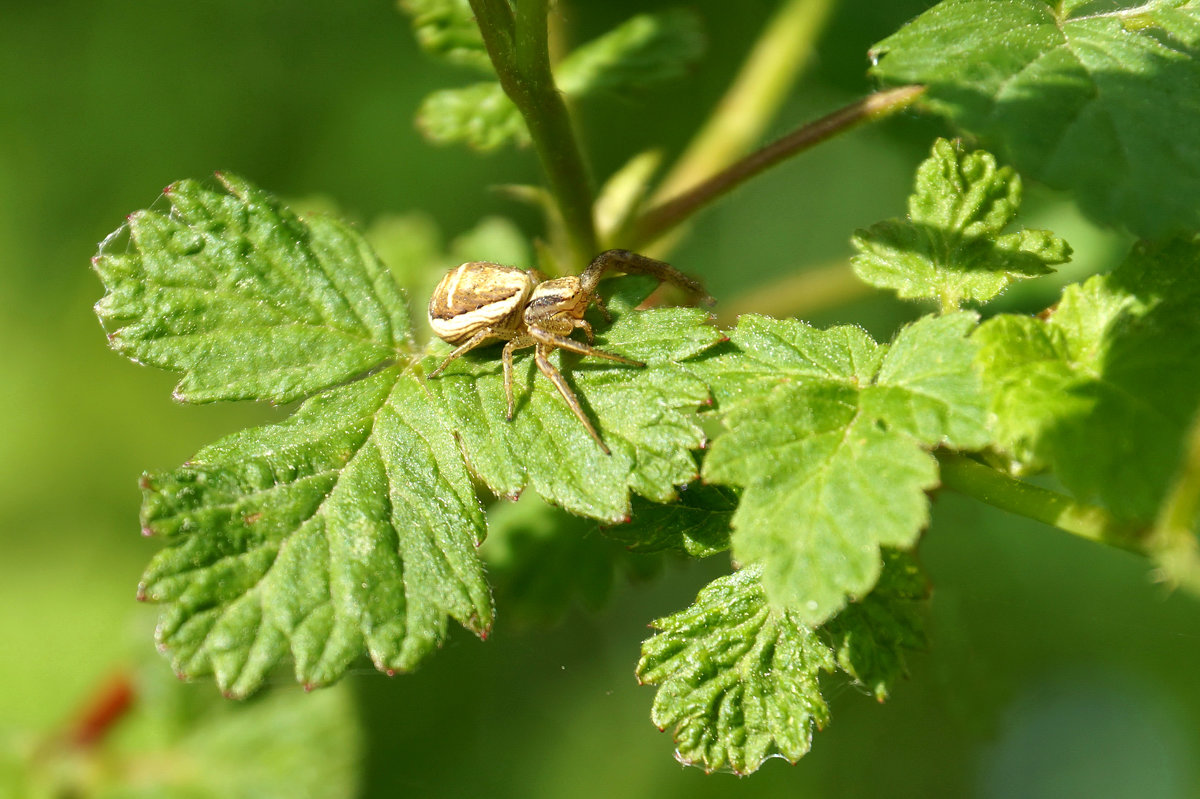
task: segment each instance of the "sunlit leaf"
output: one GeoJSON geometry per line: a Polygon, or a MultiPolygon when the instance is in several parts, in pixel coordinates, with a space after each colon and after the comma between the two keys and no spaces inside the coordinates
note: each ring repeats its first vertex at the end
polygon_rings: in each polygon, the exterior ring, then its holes
{"type": "Polygon", "coordinates": [[[139,362],[184,374],[175,396],[187,402],[253,398],[285,403],[367,372],[409,350],[407,309],[392,277],[355,230],[329,216],[298,217],[272,197],[235,175],[218,175],[227,193],[185,179],[166,189],[170,212],[140,211],[129,216],[129,250],[102,252],[93,262],[108,292],[96,307],[114,349],[139,362]]]}
{"type": "Polygon", "coordinates": [[[813,728],[821,728],[829,721],[829,711],[820,691],[819,676],[836,668],[833,654],[816,633],[803,625],[793,613],[771,607],[760,583],[761,568],[751,567],[710,583],[690,608],[654,622],[658,633],[644,642],[637,670],[639,681],[659,686],[651,716],[659,728],[672,728],[680,761],[714,770],[727,769],[739,774],[754,772],[773,753],[795,762],[809,750],[813,728]]]}
{"type": "Polygon", "coordinates": [[[1060,188],[1072,188],[1080,205],[1100,220],[1125,225],[1142,236],[1200,228],[1200,137],[1189,133],[1200,128],[1200,3],[1195,0],[1114,0],[1102,3],[1080,0],[1056,4],[1035,0],[944,0],[873,48],[874,74],[890,84],[920,83],[928,87],[923,103],[981,138],[1025,174],[1060,188]]]}
{"type": "Polygon", "coordinates": [[[139,596],[165,605],[157,636],[179,673],[191,676],[212,672],[223,691],[240,696],[254,691],[285,654],[293,656],[297,680],[309,685],[329,684],[365,651],[381,671],[410,670],[445,638],[448,616],[482,636],[491,625],[491,598],[474,546],[483,538],[483,521],[465,468],[452,435],[411,374],[393,366],[374,376],[312,398],[284,423],[244,431],[210,445],[177,471],[144,477],[143,523],[148,533],[164,536],[167,542],[145,572],[139,596]]]}
{"type": "Polygon", "coordinates": [[[853,241],[858,253],[852,260],[856,274],[866,282],[896,290],[900,297],[939,299],[945,307],[956,307],[963,301],[989,301],[1014,280],[1051,273],[1050,266],[1068,260],[1071,248],[1047,231],[1027,230],[1006,234],[1002,232],[1014,219],[1020,204],[1021,188],[1020,178],[1008,167],[999,168],[988,152],[965,152],[961,144],[938,139],[931,155],[919,168],[906,219],[881,222],[856,233],[853,241]]]}
{"type": "Polygon", "coordinates": [[[1099,500],[1124,517],[1152,520],[1181,456],[1182,439],[1200,402],[1200,371],[1184,365],[1200,363],[1200,290],[1195,277],[1200,270],[1200,246],[1193,237],[1158,246],[1139,244],[1117,271],[1065,289],[1061,302],[1044,318],[1004,314],[986,322],[974,336],[981,346],[979,361],[991,401],[993,428],[999,444],[1029,468],[1050,467],[1061,481],[1083,498],[1099,500]]]}
{"type": "Polygon", "coordinates": [[[866,596],[880,575],[880,546],[910,547],[929,518],[925,491],[937,484],[937,464],[927,449],[942,444],[963,448],[981,447],[987,439],[984,427],[984,399],[972,361],[976,347],[966,337],[976,322],[972,314],[958,313],[922,319],[903,329],[891,345],[879,345],[859,328],[840,327],[822,331],[800,322],[744,315],[731,335],[732,351],[699,362],[697,368],[713,388],[727,431],[715,439],[703,466],[706,481],[743,487],[741,502],[733,518],[733,553],[738,562],[762,564],[762,579],[769,598],[807,624],[819,624],[841,609],[849,599],[866,596]]]}

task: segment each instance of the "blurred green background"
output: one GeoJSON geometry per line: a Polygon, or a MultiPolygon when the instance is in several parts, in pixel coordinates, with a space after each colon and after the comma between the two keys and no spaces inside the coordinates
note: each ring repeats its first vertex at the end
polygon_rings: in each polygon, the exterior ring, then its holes
{"type": "MultiPolygon", "coordinates": [[[[427,146],[413,128],[413,111],[427,91],[475,79],[417,53],[405,19],[385,0],[343,3],[218,0],[187,4],[96,0],[3,1],[0,10],[0,482],[0,737],[6,770],[28,759],[117,670],[169,676],[169,665],[151,652],[154,611],[132,601],[140,570],[157,546],[138,536],[138,474],[173,467],[215,437],[282,412],[255,406],[180,407],[169,400],[173,377],[135,366],[109,351],[90,307],[102,294],[87,260],[130,211],[150,205],[169,181],[233,169],[286,198],[324,198],[364,224],[384,213],[424,211],[450,239],[489,215],[506,214],[535,235],[537,218],[488,189],[490,185],[538,179],[531,153],[506,151],[490,156],[427,146]]],[[[516,624],[500,604],[495,632],[486,645],[460,633],[416,674],[389,679],[363,667],[343,687],[308,697],[284,678],[273,691],[290,709],[272,716],[274,697],[231,710],[206,683],[151,690],[225,719],[255,711],[275,720],[282,742],[299,713],[357,715],[360,733],[263,761],[263,772],[242,783],[232,767],[220,795],[270,796],[272,769],[288,769],[361,749],[362,796],[627,797],[785,796],[1200,797],[1200,631],[1198,603],[1152,585],[1145,562],[948,495],[939,496],[920,555],[936,587],[930,609],[931,644],[884,706],[851,689],[832,696],[833,723],[797,767],[774,761],[748,780],[682,768],[671,759],[671,742],[647,720],[653,689],[637,687],[632,672],[648,621],[680,608],[727,562],[674,566],[652,581],[619,586],[601,611],[573,610],[554,627],[516,624]]],[[[902,212],[913,170],[938,128],[908,116],[842,137],[746,186],[706,215],[672,261],[703,278],[722,303],[786,275],[848,256],[852,230],[902,212]]],[[[599,101],[582,110],[598,178],[646,147],[677,152],[724,88],[775,3],[695,1],[710,37],[709,53],[687,83],[599,101]]],[[[865,50],[926,5],[847,0],[839,5],[808,70],[774,128],[779,133],[868,92],[865,50]]],[[[1024,223],[1056,229],[1077,249],[1068,276],[1108,269],[1128,243],[1121,236],[1093,229],[1063,196],[1032,190],[1024,223]]],[[[665,2],[563,0],[566,29],[575,42],[591,38],[640,10],[669,7],[665,2]]],[[[914,310],[879,298],[867,298],[817,314],[815,322],[853,321],[884,337],[914,310]]],[[[200,742],[216,773],[232,750],[272,752],[266,742],[221,726],[222,746],[200,742]]],[[[1056,292],[1049,283],[1012,292],[1000,302],[1008,309],[1044,307],[1056,292]]],[[[141,721],[126,743],[132,752],[185,730],[141,721]]],[[[355,778],[310,785],[313,797],[351,794],[355,778]]]]}

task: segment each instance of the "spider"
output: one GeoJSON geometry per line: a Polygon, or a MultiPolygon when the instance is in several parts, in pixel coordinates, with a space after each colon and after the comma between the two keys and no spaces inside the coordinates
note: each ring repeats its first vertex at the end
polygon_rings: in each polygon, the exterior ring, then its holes
{"type": "Polygon", "coordinates": [[[511,421],[514,411],[513,376],[513,351],[534,346],[536,366],[552,383],[602,451],[611,454],[561,373],[549,362],[549,354],[557,348],[644,368],[645,363],[593,348],[593,327],[582,316],[594,301],[607,318],[608,314],[595,291],[603,274],[610,270],[651,275],[711,301],[699,283],[663,262],[625,250],[615,249],[598,254],[581,275],[546,280],[539,272],[487,262],[467,262],[449,271],[435,288],[428,305],[428,319],[434,334],[457,347],[428,377],[438,377],[450,363],[476,347],[494,340],[505,340],[502,358],[507,407],[506,418],[511,421]],[[587,345],[570,337],[576,328],[582,328],[588,341],[587,345]]]}

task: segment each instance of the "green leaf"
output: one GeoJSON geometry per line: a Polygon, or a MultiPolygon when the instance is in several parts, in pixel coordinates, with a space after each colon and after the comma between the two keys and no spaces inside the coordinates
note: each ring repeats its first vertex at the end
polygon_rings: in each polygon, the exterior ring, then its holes
{"type": "Polygon", "coordinates": [[[663,504],[634,498],[632,522],[601,529],[605,536],[626,545],[633,552],[654,552],[671,549],[681,551],[695,558],[707,557],[729,548],[732,517],[738,505],[738,494],[728,488],[697,483],[679,488],[679,502],[663,504]]]}
{"type": "Polygon", "coordinates": [[[874,74],[889,84],[926,84],[925,105],[990,143],[1023,173],[1060,188],[1073,188],[1082,207],[1099,220],[1124,224],[1140,235],[1152,236],[1200,227],[1200,137],[1183,133],[1200,129],[1200,3],[1195,0],[1114,0],[1102,3],[1076,1],[1054,4],[1033,0],[944,0],[873,48],[874,74]]]}
{"type": "Polygon", "coordinates": [[[516,502],[498,502],[488,512],[488,538],[481,550],[496,590],[496,601],[503,621],[546,625],[560,622],[576,603],[590,612],[599,609],[609,598],[618,573],[634,578],[648,578],[660,571],[661,559],[627,552],[598,535],[596,522],[566,513],[527,494],[516,502]]]}
{"type": "Polygon", "coordinates": [[[829,720],[829,711],[820,692],[819,673],[833,671],[836,663],[829,648],[791,612],[771,606],[760,583],[761,567],[749,567],[715,581],[701,591],[692,607],[652,623],[660,632],[644,642],[636,673],[640,682],[660,686],[652,708],[651,721],[661,729],[672,727],[679,761],[703,766],[708,771],[728,769],[740,775],[754,772],[766,758],[778,754],[794,762],[809,751],[813,727],[822,728],[829,720]]]}
{"type": "Polygon", "coordinates": [[[483,538],[483,522],[472,487],[452,435],[411,373],[394,366],[376,375],[310,399],[286,422],[234,434],[202,450],[190,463],[172,473],[144,477],[143,523],[148,533],[165,536],[168,545],[151,562],[138,593],[141,598],[166,603],[157,636],[179,674],[194,676],[212,672],[223,691],[239,697],[255,690],[285,653],[293,655],[297,680],[318,686],[336,680],[364,650],[381,671],[409,670],[444,639],[447,615],[482,636],[492,619],[490,595],[474,546],[483,538]]]}
{"type": "Polygon", "coordinates": [[[438,144],[463,143],[479,151],[489,152],[509,144],[524,146],[530,142],[530,134],[518,109],[507,96],[498,82],[487,82],[456,89],[439,90],[430,94],[425,98],[417,112],[417,125],[430,140],[438,144]]]}
{"type": "Polygon", "coordinates": [[[936,140],[930,157],[919,167],[905,220],[892,219],[857,232],[852,241],[859,254],[851,258],[856,273],[862,280],[877,286],[895,289],[902,298],[938,298],[944,307],[955,308],[964,301],[988,301],[1015,280],[1051,273],[1050,265],[1069,260],[1070,246],[1046,231],[1026,230],[1004,235],[1000,232],[1014,220],[1020,204],[1021,180],[1009,167],[998,168],[994,158],[984,151],[964,152],[960,142],[936,140]]]}
{"type": "MultiPolygon", "coordinates": [[[[255,691],[278,663],[290,656],[298,679],[312,687],[334,681],[363,653],[384,671],[409,670],[444,639],[450,617],[482,636],[491,628],[492,601],[475,548],[484,534],[471,473],[501,494],[514,495],[527,485],[567,509],[610,522],[629,516],[630,492],[665,502],[697,476],[693,450],[704,442],[695,411],[710,400],[706,384],[678,364],[722,338],[703,312],[679,307],[633,312],[654,281],[623,278],[611,303],[615,323],[596,320],[599,346],[648,362],[646,369],[570,357],[565,372],[615,454],[604,455],[543,376],[535,376],[527,352],[519,356],[521,400],[513,423],[504,420],[503,386],[495,350],[469,354],[435,381],[423,377],[449,348],[441,341],[432,345],[437,354],[391,351],[368,372],[337,374],[339,385],[314,394],[285,422],[234,434],[206,448],[180,469],[143,478],[144,531],[167,539],[142,578],[140,597],[164,604],[157,639],[181,676],[213,674],[222,690],[236,697],[255,691]]],[[[353,286],[359,314],[387,314],[389,336],[408,347],[409,330],[401,293],[360,238],[333,221],[307,227],[261,191],[231,179],[232,197],[185,184],[173,194],[196,200],[158,222],[185,231],[198,203],[217,207],[189,252],[219,253],[201,270],[191,261],[179,268],[202,271],[204,284],[230,288],[211,292],[226,311],[207,320],[208,348],[188,377],[195,383],[223,376],[220,364],[236,364],[245,374],[239,396],[286,398],[268,378],[279,340],[253,323],[271,315],[267,299],[304,287],[353,286]],[[299,242],[321,257],[267,258],[281,242],[304,254],[299,242]],[[330,240],[328,229],[346,234],[330,240]]],[[[171,272],[176,237],[145,238],[134,256],[101,255],[96,264],[107,282],[120,288],[101,301],[101,314],[112,320],[134,305],[144,329],[170,329],[189,317],[190,304],[145,300],[171,272]]],[[[493,222],[454,242],[455,253],[524,251],[509,225],[493,222]]],[[[402,262],[441,257],[435,232],[402,223],[388,234],[402,262]]],[[[320,369],[310,363],[298,379],[320,369]]],[[[404,273],[423,271],[410,262],[404,273]]]]}
{"type": "MultiPolygon", "coordinates": [[[[683,76],[703,51],[705,43],[696,14],[681,8],[653,14],[644,14],[633,17],[614,30],[576,49],[554,70],[558,88],[571,99],[579,99],[598,92],[642,87],[683,76]]],[[[461,143],[486,153],[507,145],[526,146],[531,140],[524,118],[496,81],[434,92],[426,97],[417,113],[417,125],[430,140],[439,144],[461,143]]],[[[474,38],[460,37],[458,6],[467,6],[467,0],[425,0],[419,4],[436,9],[417,19],[438,19],[449,27],[427,26],[417,30],[420,39],[422,30],[429,30],[433,41],[478,44],[478,51],[467,46],[455,51],[463,62],[471,62],[478,55],[490,73],[491,67],[468,7],[466,13],[474,38]]],[[[405,5],[419,5],[413,0],[406,0],[405,5]]]]}
{"type": "Polygon", "coordinates": [[[703,466],[705,480],[745,488],[733,521],[733,553],[740,563],[762,563],[763,583],[772,602],[793,612],[805,624],[818,625],[842,608],[848,598],[865,597],[881,573],[880,546],[911,547],[929,517],[925,491],[937,484],[936,462],[926,449],[940,445],[969,449],[985,445],[984,399],[972,361],[977,347],[966,337],[976,322],[972,313],[956,313],[921,319],[903,329],[890,346],[880,346],[858,327],[837,327],[823,332],[800,322],[744,315],[731,335],[732,351],[697,362],[696,368],[711,385],[728,431],[716,438],[703,466]]]}
{"type": "Polygon", "coordinates": [[[615,91],[646,86],[683,77],[703,53],[706,45],[699,18],[691,9],[675,8],[656,13],[638,14],[606,34],[574,50],[556,69],[556,81],[562,91],[570,97],[580,97],[603,91],[615,91]]]}
{"type": "Polygon", "coordinates": [[[399,8],[412,18],[412,25],[417,42],[423,50],[454,64],[471,67],[492,74],[493,68],[485,47],[483,39],[468,0],[399,0],[399,8]]]}
{"type": "Polygon", "coordinates": [[[1200,372],[1191,366],[1200,362],[1200,289],[1194,276],[1200,272],[1200,244],[1193,238],[1179,239],[1158,246],[1138,244],[1117,271],[1068,288],[1046,319],[1004,314],[986,322],[973,337],[981,344],[979,359],[990,401],[996,443],[1031,469],[1049,466],[1063,483],[1083,499],[1097,498],[1123,518],[1152,520],[1182,454],[1181,442],[1200,400],[1200,372]]]}
{"type": "MultiPolygon", "coordinates": [[[[537,371],[527,350],[517,352],[514,381],[515,409],[513,421],[505,420],[506,403],[498,348],[480,348],[452,362],[440,377],[428,381],[428,388],[439,401],[475,474],[497,495],[515,497],[528,486],[548,501],[571,512],[613,524],[630,516],[630,490],[659,503],[676,499],[675,486],[687,484],[697,477],[695,462],[689,450],[703,446],[704,439],[695,411],[710,398],[705,383],[678,364],[720,341],[722,333],[706,323],[707,313],[690,308],[661,308],[633,313],[633,307],[646,295],[649,281],[624,279],[608,306],[614,320],[610,326],[595,316],[596,347],[647,363],[645,369],[557,352],[550,359],[560,368],[613,454],[604,455],[550,383],[537,371]]],[[[426,374],[440,364],[451,349],[438,342],[422,363],[426,374]]]]}
{"type": "Polygon", "coordinates": [[[870,594],[860,602],[851,604],[821,628],[822,637],[836,654],[838,666],[858,684],[865,687],[880,701],[887,699],[892,685],[906,674],[905,651],[925,649],[927,643],[924,621],[924,606],[929,594],[929,585],[912,553],[885,548],[883,552],[883,569],[878,582],[870,594]]]}
{"type": "Polygon", "coordinates": [[[660,686],[652,710],[652,721],[661,729],[672,727],[680,762],[743,774],[755,771],[766,758],[779,754],[794,763],[809,750],[814,726],[819,730],[829,722],[829,711],[821,692],[821,674],[841,670],[855,683],[867,687],[880,702],[887,698],[891,685],[905,673],[905,653],[926,646],[922,610],[929,588],[912,554],[884,549],[884,570],[877,586],[863,601],[849,606],[822,628],[807,627],[795,612],[771,603],[762,584],[762,565],[753,565],[718,579],[701,591],[692,607],[652,623],[659,632],[644,643],[636,674],[641,682],[660,686]]]}
{"type": "Polygon", "coordinates": [[[136,361],[185,374],[174,394],[181,401],[202,402],[223,399],[264,399],[283,404],[377,368],[409,348],[407,308],[391,276],[356,231],[331,217],[313,216],[302,220],[272,197],[241,178],[222,173],[218,177],[228,194],[185,179],[166,189],[170,212],[141,211],[129,216],[130,247],[125,253],[103,252],[92,261],[108,292],[95,307],[114,349],[136,361]]]}

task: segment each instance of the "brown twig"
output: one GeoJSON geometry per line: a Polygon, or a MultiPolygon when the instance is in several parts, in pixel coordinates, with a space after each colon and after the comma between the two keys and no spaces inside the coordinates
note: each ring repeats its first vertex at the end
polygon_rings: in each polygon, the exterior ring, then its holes
{"type": "Polygon", "coordinates": [[[703,207],[764,170],[832,136],[864,122],[892,114],[910,105],[924,92],[924,86],[910,85],[873,94],[816,121],[803,126],[740,160],[692,188],[646,211],[634,225],[631,247],[638,249],[660,237],[703,207]]]}

